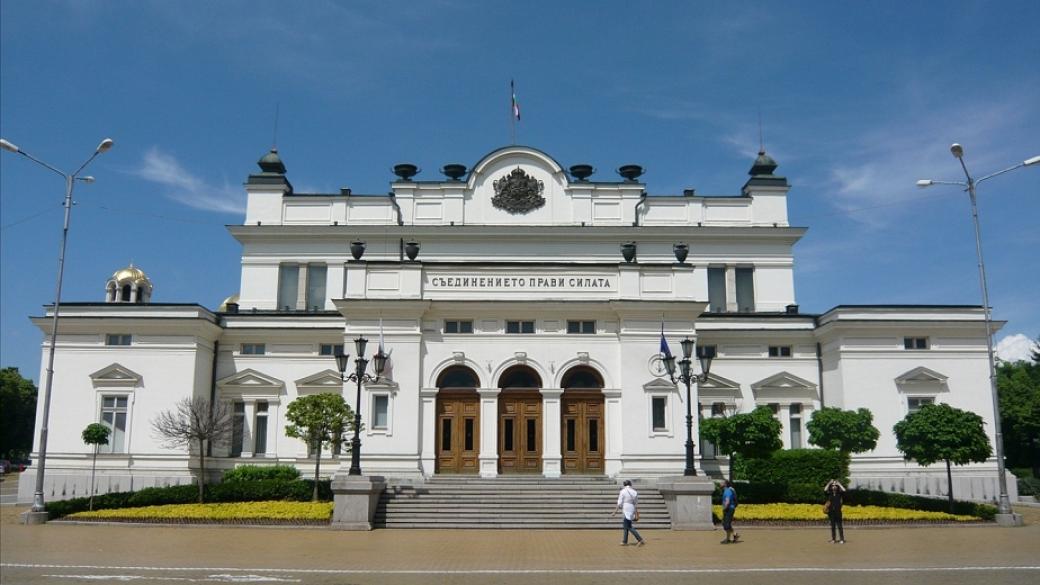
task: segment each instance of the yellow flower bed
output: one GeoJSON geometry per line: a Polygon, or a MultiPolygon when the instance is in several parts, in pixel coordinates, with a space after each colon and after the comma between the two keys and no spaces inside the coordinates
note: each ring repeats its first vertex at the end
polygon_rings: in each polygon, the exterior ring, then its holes
{"type": "Polygon", "coordinates": [[[101,520],[108,519],[131,520],[177,520],[181,519],[198,520],[274,520],[297,521],[325,521],[331,518],[333,504],[329,502],[260,501],[250,502],[166,505],[91,511],[74,513],[65,518],[75,520],[101,520]]]}
{"type": "MultiPolygon", "coordinates": [[[[855,506],[847,505],[842,508],[843,520],[882,521],[947,521],[964,522],[981,521],[978,517],[937,512],[874,506],[855,506]]],[[[807,521],[826,520],[827,516],[822,512],[822,504],[793,504],[776,503],[772,504],[739,504],[734,515],[736,520],[786,521],[807,521]]],[[[721,505],[715,505],[712,510],[719,519],[723,513],[721,505]]]]}

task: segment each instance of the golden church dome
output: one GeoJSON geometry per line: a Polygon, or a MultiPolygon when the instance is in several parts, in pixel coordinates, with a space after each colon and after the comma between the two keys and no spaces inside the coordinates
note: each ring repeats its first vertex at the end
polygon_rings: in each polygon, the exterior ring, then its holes
{"type": "Polygon", "coordinates": [[[227,297],[219,306],[217,310],[219,312],[228,312],[228,304],[238,304],[239,300],[239,294],[237,293],[227,297]]]}
{"type": "Polygon", "coordinates": [[[112,274],[111,280],[120,285],[131,284],[135,284],[139,285],[146,284],[151,287],[151,282],[145,273],[131,263],[128,267],[119,270],[112,274]]]}

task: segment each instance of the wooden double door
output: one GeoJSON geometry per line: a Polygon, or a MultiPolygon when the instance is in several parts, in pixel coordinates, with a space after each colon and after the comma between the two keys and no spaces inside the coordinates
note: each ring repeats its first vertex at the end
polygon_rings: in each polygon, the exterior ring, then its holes
{"type": "Polygon", "coordinates": [[[604,470],[605,431],[604,426],[604,398],[600,391],[564,391],[561,401],[562,426],[561,433],[563,474],[602,474],[604,470]]]}
{"type": "Polygon", "coordinates": [[[516,473],[542,473],[542,447],[543,441],[542,432],[542,398],[538,391],[503,390],[499,395],[499,429],[498,437],[499,473],[505,474],[516,473]]]}
{"type": "Polygon", "coordinates": [[[480,404],[479,397],[475,391],[451,392],[442,391],[437,397],[437,427],[436,438],[437,448],[436,473],[453,474],[475,474],[479,472],[479,444],[480,404]]]}

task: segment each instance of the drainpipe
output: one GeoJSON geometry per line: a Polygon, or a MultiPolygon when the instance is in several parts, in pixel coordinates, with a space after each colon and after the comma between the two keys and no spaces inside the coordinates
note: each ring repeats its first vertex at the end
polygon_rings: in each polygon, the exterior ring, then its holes
{"type": "Polygon", "coordinates": [[[822,352],[821,345],[818,341],[816,344],[816,351],[818,374],[820,397],[820,406],[822,410],[825,406],[824,383],[823,375],[822,352]]]}
{"type": "Polygon", "coordinates": [[[645,190],[641,193],[639,201],[636,204],[634,210],[635,216],[633,226],[639,227],[639,208],[644,205],[647,198],[647,193],[645,190]]]}
{"type": "MultiPolygon", "coordinates": [[[[217,366],[219,351],[219,341],[214,341],[213,358],[211,372],[211,380],[210,399],[211,409],[216,401],[216,394],[217,390],[216,386],[217,374],[217,366]]],[[[212,457],[212,443],[207,442],[207,457],[212,457]]]]}
{"type": "Polygon", "coordinates": [[[396,197],[394,192],[390,190],[389,194],[390,202],[396,211],[397,215],[397,223],[400,227],[404,225],[402,212],[401,209],[396,201],[396,197]]]}

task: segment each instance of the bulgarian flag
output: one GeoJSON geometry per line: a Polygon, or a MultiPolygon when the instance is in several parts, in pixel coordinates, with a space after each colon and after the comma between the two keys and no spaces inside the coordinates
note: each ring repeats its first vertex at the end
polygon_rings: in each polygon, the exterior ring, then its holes
{"type": "Polygon", "coordinates": [[[512,114],[516,120],[520,120],[520,108],[518,100],[516,95],[515,88],[515,84],[513,80],[511,80],[511,94],[512,114]]]}

